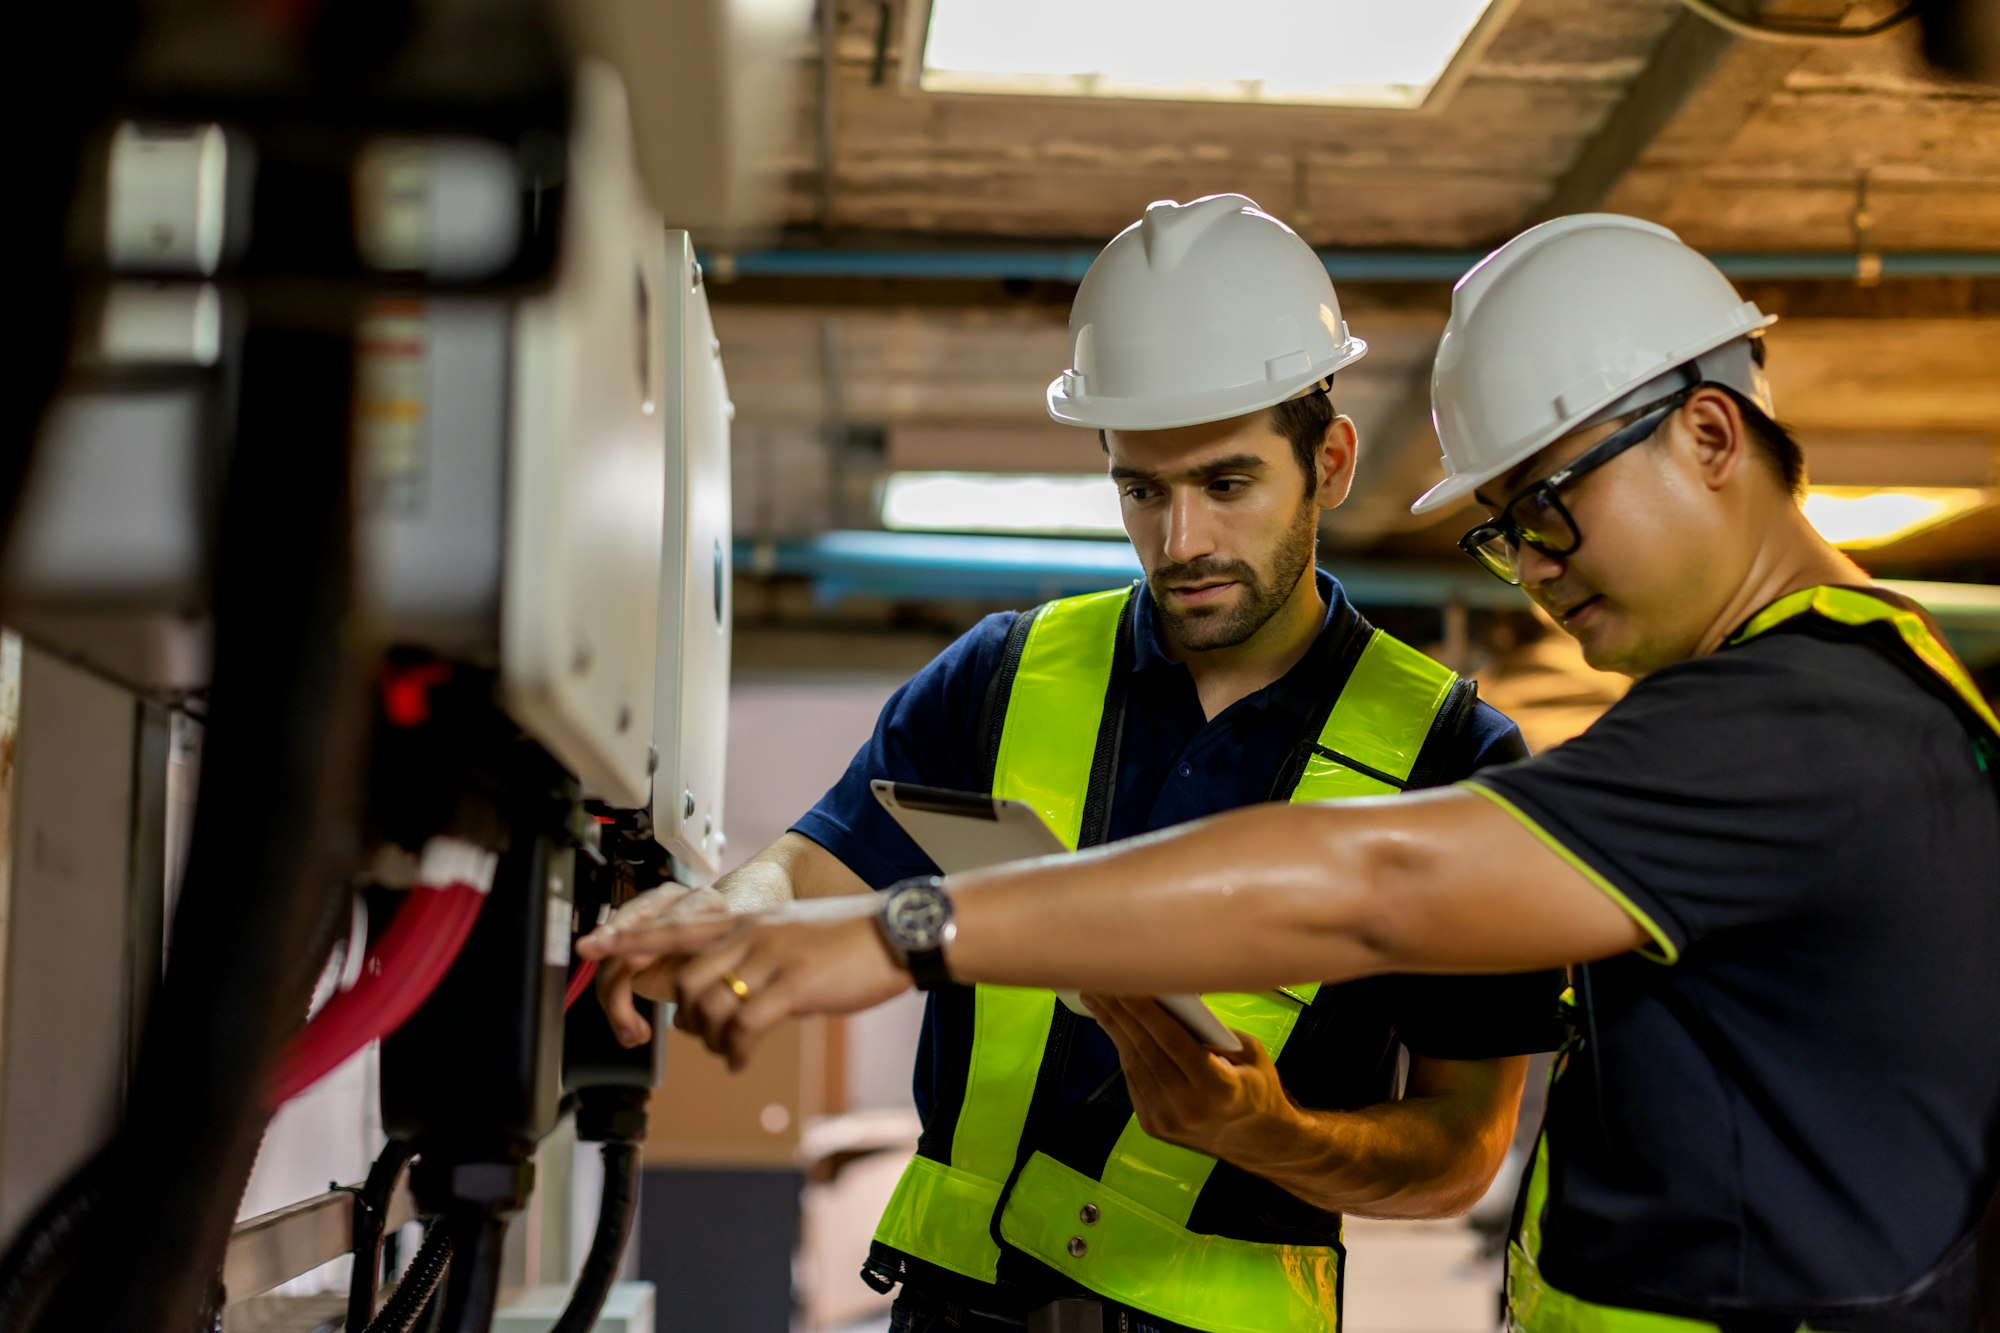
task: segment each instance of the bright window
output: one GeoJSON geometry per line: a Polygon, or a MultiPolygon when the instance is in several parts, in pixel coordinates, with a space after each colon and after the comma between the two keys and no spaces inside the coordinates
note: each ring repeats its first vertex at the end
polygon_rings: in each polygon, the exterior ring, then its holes
{"type": "Polygon", "coordinates": [[[1881,547],[1947,521],[1983,504],[1990,497],[1982,490],[1966,488],[1883,488],[1836,486],[1812,486],[1803,506],[1805,515],[1822,537],[1835,546],[1850,549],[1881,547]]]}
{"type": "Polygon", "coordinates": [[[1124,535],[1117,487],[1104,475],[1019,475],[958,472],[907,472],[890,474],[883,483],[880,520],[887,529],[944,532],[1085,535],[1124,535]]]}
{"type": "Polygon", "coordinates": [[[932,91],[1412,108],[1422,104],[1478,28],[1494,0],[1080,0],[931,0],[918,85],[932,91]]]}

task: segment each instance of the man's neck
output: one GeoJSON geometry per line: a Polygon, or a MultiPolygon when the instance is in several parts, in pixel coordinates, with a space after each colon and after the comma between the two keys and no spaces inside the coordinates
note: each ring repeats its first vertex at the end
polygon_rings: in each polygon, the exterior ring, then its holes
{"type": "Polygon", "coordinates": [[[1249,639],[1233,647],[1196,651],[1183,650],[1165,635],[1167,655],[1188,665],[1206,717],[1211,719],[1240,700],[1278,681],[1307,654],[1323,626],[1326,605],[1320,594],[1314,567],[1309,565],[1283,606],[1249,639]]]}
{"type": "Polygon", "coordinates": [[[1809,588],[1831,584],[1865,584],[1872,581],[1866,571],[1821,538],[1797,510],[1777,526],[1773,537],[1754,551],[1745,577],[1698,642],[1694,656],[1704,656],[1720,649],[1733,633],[1763,608],[1789,594],[1809,588]]]}

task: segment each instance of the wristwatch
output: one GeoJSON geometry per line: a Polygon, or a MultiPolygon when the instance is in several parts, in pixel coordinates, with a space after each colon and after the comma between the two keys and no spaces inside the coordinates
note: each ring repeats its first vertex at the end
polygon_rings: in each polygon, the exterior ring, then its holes
{"type": "Polygon", "coordinates": [[[923,876],[897,882],[886,889],[877,922],[890,949],[910,973],[918,989],[929,990],[951,983],[944,953],[956,935],[951,901],[939,876],[923,876]]]}

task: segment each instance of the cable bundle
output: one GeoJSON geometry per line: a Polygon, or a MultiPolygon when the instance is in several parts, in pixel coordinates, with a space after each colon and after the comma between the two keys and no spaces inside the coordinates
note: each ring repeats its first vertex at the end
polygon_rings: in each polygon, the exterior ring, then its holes
{"type": "Polygon", "coordinates": [[[418,873],[419,882],[364,962],[361,977],[352,988],[332,998],[285,1047],[267,1099],[272,1107],[279,1106],[332,1071],[372,1041],[394,1031],[422,1006],[451,968],[471,932],[492,884],[497,859],[491,854],[454,838],[438,837],[426,844],[418,873]]]}

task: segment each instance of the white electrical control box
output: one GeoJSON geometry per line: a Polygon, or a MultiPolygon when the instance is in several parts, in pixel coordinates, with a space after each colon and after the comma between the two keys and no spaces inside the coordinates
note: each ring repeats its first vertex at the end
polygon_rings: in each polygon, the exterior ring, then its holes
{"type": "Polygon", "coordinates": [[[520,307],[514,326],[508,488],[508,545],[501,602],[501,693],[508,711],[597,798],[631,809],[645,805],[652,789],[663,513],[672,404],[661,308],[678,300],[665,270],[662,223],[641,194],[624,90],[608,66],[587,63],[580,70],[565,196],[564,242],[554,287],[520,307]]]}
{"type": "Polygon", "coordinates": [[[651,794],[655,838],[675,857],[685,878],[709,879],[721,871],[725,846],[723,795],[732,622],[730,440],[733,411],[701,273],[687,232],[666,233],[665,266],[668,277],[665,328],[679,331],[678,356],[669,359],[665,417],[669,483],[658,617],[657,719],[659,763],[651,794]]]}

